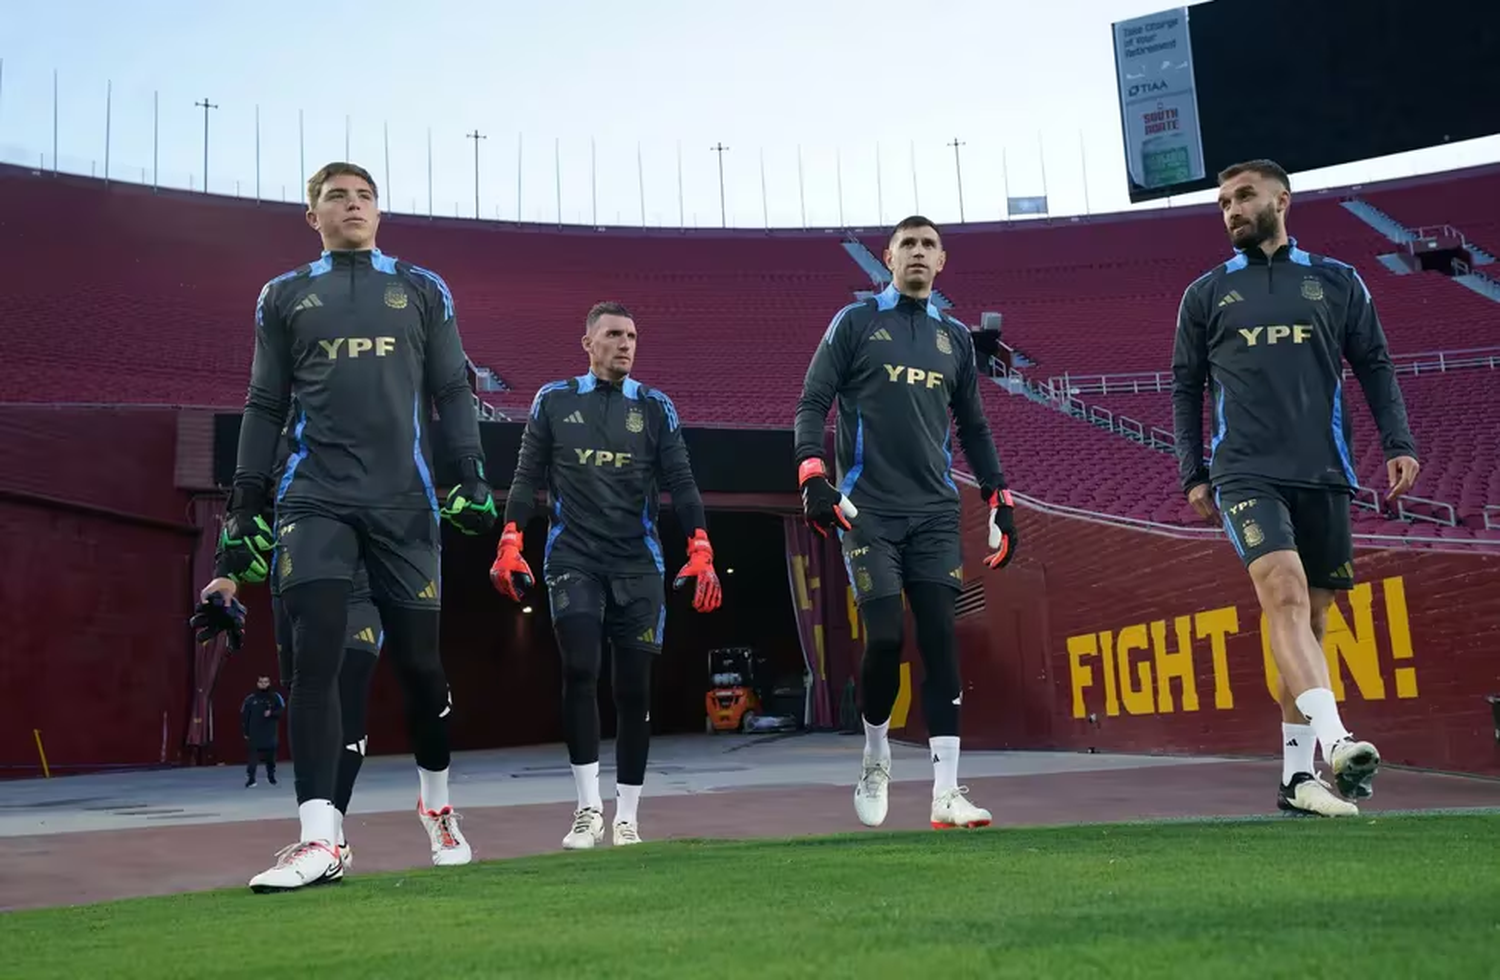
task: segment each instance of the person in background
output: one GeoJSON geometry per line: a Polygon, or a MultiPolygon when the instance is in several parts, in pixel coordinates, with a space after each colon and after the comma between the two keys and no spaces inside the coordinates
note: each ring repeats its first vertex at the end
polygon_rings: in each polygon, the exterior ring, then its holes
{"type": "Polygon", "coordinates": [[[286,704],[281,693],[271,690],[269,676],[260,676],[257,680],[256,690],[244,699],[241,709],[242,734],[246,742],[247,751],[246,772],[246,788],[256,786],[258,763],[264,764],[268,781],[276,785],[276,758],[279,742],[279,721],[286,704]]]}

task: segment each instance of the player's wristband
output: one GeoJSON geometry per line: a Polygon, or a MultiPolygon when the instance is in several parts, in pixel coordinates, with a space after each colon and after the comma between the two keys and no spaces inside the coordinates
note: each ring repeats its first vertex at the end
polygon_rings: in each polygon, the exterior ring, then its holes
{"type": "Polygon", "coordinates": [[[800,463],[798,472],[799,486],[803,485],[811,479],[820,477],[827,480],[827,469],[822,459],[817,457],[809,457],[800,463]]]}

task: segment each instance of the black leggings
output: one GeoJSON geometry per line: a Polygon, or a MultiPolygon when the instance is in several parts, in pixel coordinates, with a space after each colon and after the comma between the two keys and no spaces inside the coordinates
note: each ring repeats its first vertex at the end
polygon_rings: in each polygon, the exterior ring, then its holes
{"type": "MultiPolygon", "coordinates": [[[[288,711],[296,791],[299,804],[314,799],[337,800],[344,741],[340,676],[344,658],[349,582],[322,579],[287,589],[282,598],[292,627],[292,680],[288,711]]],[[[452,703],[438,651],[438,609],[413,608],[377,603],[386,635],[386,646],[405,699],[408,730],[417,764],[428,771],[447,770],[451,756],[447,726],[452,703]]]]}
{"type": "Polygon", "coordinates": [[[369,692],[378,659],[363,650],[346,650],[339,678],[343,749],[339,757],[334,804],[341,813],[347,814],[348,806],[366,753],[367,715],[369,692]]]}
{"type": "MultiPolygon", "coordinates": [[[[579,613],[554,622],[554,630],[563,665],[563,711],[565,735],[572,765],[586,765],[599,760],[600,730],[597,689],[602,657],[602,621],[591,615],[579,613]]],[[[643,785],[649,750],[650,730],[649,718],[651,673],[654,651],[627,646],[612,646],[612,684],[617,716],[616,753],[617,783],[635,786],[643,785]]]]}
{"type": "MultiPolygon", "coordinates": [[[[921,696],[929,734],[935,737],[958,736],[961,687],[956,648],[955,619],[956,590],[944,584],[921,582],[906,585],[906,598],[910,601],[924,673],[921,696]]],[[[899,692],[901,655],[904,642],[904,609],[900,594],[866,601],[861,608],[867,639],[861,669],[863,719],[877,726],[888,721],[899,692]]]]}

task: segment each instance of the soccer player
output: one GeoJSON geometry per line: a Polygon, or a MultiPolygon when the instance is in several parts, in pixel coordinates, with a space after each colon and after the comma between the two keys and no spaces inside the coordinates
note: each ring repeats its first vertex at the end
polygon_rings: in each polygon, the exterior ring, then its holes
{"type": "Polygon", "coordinates": [[[603,302],[590,308],[582,341],[591,368],[587,374],[541,386],[532,403],[504,513],[503,532],[490,573],[495,589],[514,601],[535,579],[523,555],[523,532],[534,511],[537,488],[547,486],[552,509],[543,568],[557,645],[562,659],[564,729],[579,802],[563,843],[565,849],[589,849],[603,842],[604,823],[599,784],[600,726],[596,688],[605,636],[612,648],[612,685],[617,712],[616,807],[611,836],[614,845],[639,844],[638,807],[648,757],[651,668],[662,646],[666,616],[663,555],[656,525],[661,484],[670,492],[679,524],[688,537],[688,560],[673,581],[677,589],[695,579],[693,607],[702,614],[721,605],[721,586],[714,567],[703,504],[693,476],[676,409],[668,395],[631,378],[638,333],[631,313],[619,303],[603,302]]]}
{"type": "Polygon", "coordinates": [[[1369,798],[1381,758],[1374,744],[1354,739],[1341,720],[1321,642],[1333,593],[1354,587],[1350,499],[1358,484],[1349,445],[1350,428],[1342,390],[1343,360],[1349,361],[1379,428],[1393,499],[1409,491],[1419,472],[1415,446],[1380,322],[1368,289],[1352,266],[1301,249],[1285,230],[1291,195],[1288,175],[1275,161],[1257,160],[1231,166],[1218,174],[1218,202],[1236,256],[1192,282],[1181,301],[1173,358],[1175,438],[1182,486],[1194,510],[1205,520],[1220,519],[1255,585],[1281,680],[1283,771],[1277,805],[1284,810],[1333,816],[1357,814],[1356,799],[1369,798]],[[1204,465],[1202,426],[1205,384],[1211,383],[1212,433],[1210,465],[1204,465]],[[1315,770],[1314,751],[1319,742],[1343,800],[1334,795],[1315,770]]]}
{"type": "Polygon", "coordinates": [[[990,512],[988,568],[1005,567],[1018,548],[1013,504],[980,402],[975,350],[967,327],[941,312],[932,299],[935,278],[947,261],[938,227],[925,217],[911,216],[896,225],[883,256],[893,281],[881,294],[845,307],[833,317],[810,363],[795,418],[795,453],[806,521],[822,535],[836,528],[866,635],[860,686],[866,742],[853,802],[859,820],[878,827],[886,818],[891,762],[887,728],[899,689],[904,627],[903,590],[912,610],[925,674],[922,695],[934,770],[931,821],[934,828],[988,826],[992,814],[970,802],[958,782],[962,690],[955,638],[955,603],[962,581],[959,490],[952,476],[950,414],[990,512]],[[826,416],[837,399],[836,486],[823,459],[826,416]],[[852,523],[845,502],[854,504],[852,523]]]}
{"type": "Polygon", "coordinates": [[[274,488],[276,570],[292,629],[291,745],[301,828],[300,838],[249,884],[256,891],[286,890],[335,879],[339,873],[338,814],[334,801],[342,742],[339,680],[352,578],[363,561],[405,699],[421,786],[417,812],[429,832],[451,812],[448,797],[450,695],[438,652],[440,585],[439,514],[469,535],[487,532],[496,519],[451,294],[440,276],[377,250],[378,192],[370,173],[351,163],[331,163],[308,180],[308,223],[323,239],[322,257],[267,282],[256,305],[255,350],[223,540],[227,552],[247,548],[264,555],[271,538],[262,515],[274,488]],[[440,512],[423,427],[435,406],[461,477],[440,512]],[[292,431],[298,447],[273,489],[268,480],[292,396],[299,407],[292,431]]]}

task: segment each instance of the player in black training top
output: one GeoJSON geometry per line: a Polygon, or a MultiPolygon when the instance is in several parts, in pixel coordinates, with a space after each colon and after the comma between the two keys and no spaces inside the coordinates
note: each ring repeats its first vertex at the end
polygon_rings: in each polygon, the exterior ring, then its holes
{"type": "Polygon", "coordinates": [[[932,298],[934,281],[946,261],[938,228],[925,217],[912,216],[896,225],[884,255],[893,283],[879,294],[836,313],[811,360],[795,419],[795,449],[806,520],[822,533],[837,527],[850,578],[867,635],[860,682],[866,744],[854,801],[859,820],[872,827],[882,823],[887,813],[890,772],[889,720],[899,690],[904,624],[903,589],[910,602],[925,673],[922,696],[935,768],[931,820],[934,827],[989,825],[991,814],[967,801],[958,784],[960,677],[955,640],[955,602],[963,581],[959,491],[952,475],[951,423],[956,423],[959,440],[990,510],[988,567],[1008,565],[1017,547],[1013,505],[980,401],[975,350],[967,328],[942,312],[932,298]],[[838,406],[836,442],[837,486],[823,460],[826,417],[835,400],[838,406]]]}
{"type": "Polygon", "coordinates": [[[417,806],[437,864],[466,863],[471,857],[448,802],[450,697],[439,654],[439,514],[467,533],[483,533],[493,525],[496,509],[485,479],[477,419],[450,291],[438,275],[380,252],[374,243],[380,216],[376,186],[368,172],[350,163],[322,167],[308,182],[308,222],[324,240],[321,258],[267,282],[256,305],[255,348],[232,493],[221,540],[221,569],[231,574],[263,557],[273,544],[283,601],[292,625],[291,741],[302,836],[249,884],[256,891],[287,890],[334,879],[340,871],[335,791],[341,748],[339,676],[346,635],[347,596],[362,560],[386,633],[388,654],[401,680],[422,790],[417,806]],[[434,406],[462,478],[440,511],[425,437],[434,406]],[[289,420],[296,448],[274,488],[269,481],[282,428],[289,420]],[[270,496],[276,501],[274,534],[262,518],[270,496]],[[287,419],[293,396],[298,416],[287,419]]]}
{"type": "Polygon", "coordinates": [[[662,646],[665,623],[664,560],[656,524],[661,485],[670,493],[679,524],[688,537],[688,561],[674,579],[678,588],[695,579],[694,609],[705,614],[721,605],[721,587],[714,569],[703,504],[692,473],[677,411],[667,394],[630,378],[638,337],[633,317],[623,305],[606,301],[590,309],[582,342],[589,357],[589,373],[541,386],[532,403],[505,509],[502,537],[490,573],[495,589],[514,601],[535,579],[523,555],[523,532],[534,512],[537,489],[548,488],[551,508],[543,568],[557,645],[563,662],[564,729],[579,800],[563,848],[588,849],[603,841],[604,824],[599,785],[599,717],[596,688],[605,636],[612,648],[612,683],[617,715],[617,794],[611,841],[618,846],[639,843],[637,810],[648,758],[651,667],[662,646]]]}
{"type": "Polygon", "coordinates": [[[1393,499],[1410,490],[1420,469],[1395,373],[1369,291],[1358,273],[1346,263],[1302,250],[1287,234],[1285,221],[1291,198],[1288,175],[1276,162],[1259,160],[1231,166],[1219,174],[1219,205],[1236,255],[1190,284],[1181,302],[1173,359],[1175,435],[1182,485],[1193,507],[1206,520],[1220,519],[1248,570],[1267,618],[1272,650],[1281,678],[1284,760],[1278,803],[1281,809],[1334,816],[1358,813],[1352,800],[1368,797],[1381,758],[1373,744],[1355,740],[1341,721],[1321,643],[1334,591],[1351,589],[1354,581],[1350,502],[1357,485],[1342,381],[1343,361],[1349,361],[1381,434],[1393,499]],[[1343,800],[1333,794],[1316,773],[1314,752],[1319,742],[1343,800]],[[1204,466],[1203,407],[1205,387],[1212,407],[1210,463],[1204,466]]]}

